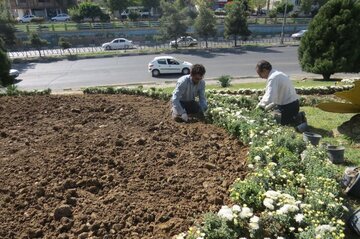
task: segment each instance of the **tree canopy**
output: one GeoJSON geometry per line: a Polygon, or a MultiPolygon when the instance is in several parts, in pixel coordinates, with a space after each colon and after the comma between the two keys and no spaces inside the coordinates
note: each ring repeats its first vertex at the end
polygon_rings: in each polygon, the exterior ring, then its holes
{"type": "Polygon", "coordinates": [[[160,4],[163,14],[160,20],[160,35],[165,39],[172,39],[177,40],[177,38],[181,36],[186,34],[187,29],[189,20],[187,16],[188,10],[184,4],[183,0],[177,0],[173,3],[165,1],[166,0],[161,0],[160,4]]]}
{"type": "Polygon", "coordinates": [[[359,26],[360,22],[360,1],[356,0],[331,0],[321,8],[318,13],[309,24],[308,31],[302,38],[298,52],[298,56],[302,70],[313,73],[322,74],[324,80],[329,80],[331,75],[338,72],[360,72],[360,30],[359,26]]]}
{"type": "Polygon", "coordinates": [[[212,36],[216,35],[216,19],[214,13],[207,5],[208,4],[201,4],[198,9],[199,13],[195,21],[194,27],[197,34],[201,37],[205,38],[206,43],[206,47],[208,47],[208,44],[207,39],[212,36]]]}
{"type": "Polygon", "coordinates": [[[225,31],[224,33],[226,37],[234,36],[235,46],[237,46],[237,38],[238,36],[242,36],[244,38],[250,35],[251,33],[249,29],[248,28],[247,22],[246,5],[244,1],[240,0],[236,0],[232,2],[227,4],[226,3],[226,8],[227,14],[225,17],[225,31]]]}

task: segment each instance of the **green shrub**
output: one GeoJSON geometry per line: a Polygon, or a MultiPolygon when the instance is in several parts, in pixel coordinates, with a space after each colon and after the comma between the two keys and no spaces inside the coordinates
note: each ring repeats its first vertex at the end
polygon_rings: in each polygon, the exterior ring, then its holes
{"type": "Polygon", "coordinates": [[[221,87],[226,88],[224,87],[228,87],[230,86],[231,78],[229,75],[223,75],[219,77],[218,80],[220,83],[221,87]]]}
{"type": "Polygon", "coordinates": [[[238,235],[237,234],[231,227],[230,223],[226,219],[222,218],[217,215],[213,213],[206,213],[204,217],[204,224],[202,228],[202,231],[206,234],[206,238],[209,239],[236,239],[238,235]]]}

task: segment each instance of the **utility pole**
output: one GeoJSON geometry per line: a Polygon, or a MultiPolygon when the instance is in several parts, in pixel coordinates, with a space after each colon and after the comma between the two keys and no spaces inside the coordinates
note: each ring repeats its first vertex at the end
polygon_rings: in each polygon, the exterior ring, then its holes
{"type": "Polygon", "coordinates": [[[283,44],[284,42],[284,28],[286,23],[286,19],[287,11],[288,0],[286,0],[285,5],[283,20],[282,24],[281,37],[280,44],[283,44]]]}

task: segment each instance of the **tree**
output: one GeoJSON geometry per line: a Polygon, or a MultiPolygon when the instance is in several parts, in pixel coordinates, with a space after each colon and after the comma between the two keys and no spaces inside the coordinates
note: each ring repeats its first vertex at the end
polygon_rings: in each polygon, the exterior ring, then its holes
{"type": "Polygon", "coordinates": [[[11,66],[11,62],[7,55],[6,50],[4,44],[4,42],[1,37],[0,40],[0,63],[1,61],[0,68],[0,85],[2,85],[4,86],[8,84],[11,79],[11,76],[10,78],[9,73],[11,66]]]}
{"type": "Polygon", "coordinates": [[[225,17],[225,29],[224,33],[227,38],[233,35],[235,43],[235,48],[237,45],[237,37],[241,35],[244,39],[245,38],[251,34],[250,30],[248,29],[246,11],[245,13],[246,6],[245,6],[243,1],[239,0],[237,0],[225,5],[227,6],[226,7],[227,14],[225,17]]]}
{"type": "Polygon", "coordinates": [[[62,38],[59,38],[58,45],[64,50],[66,50],[66,48],[71,56],[71,51],[69,50],[71,47],[71,43],[67,41],[64,37],[60,37],[62,38]]]}
{"type": "Polygon", "coordinates": [[[287,3],[286,12],[288,13],[292,11],[294,7],[294,5],[289,3],[283,2],[279,4],[276,9],[277,13],[284,14],[285,10],[285,7],[287,3]]]}
{"type": "Polygon", "coordinates": [[[34,47],[34,48],[38,50],[40,58],[41,56],[42,58],[41,52],[41,48],[44,46],[48,45],[48,41],[43,39],[41,39],[39,35],[35,33],[32,33],[30,36],[30,45],[34,47]]]}
{"type": "Polygon", "coordinates": [[[120,13],[128,7],[129,7],[131,3],[130,2],[129,0],[105,0],[105,3],[106,5],[110,10],[113,13],[117,11],[120,11],[120,13]]]}
{"type": "Polygon", "coordinates": [[[8,6],[7,7],[6,2],[2,1],[1,3],[0,1],[0,38],[2,38],[5,44],[9,46],[14,44],[15,42],[16,37],[15,36],[15,32],[16,30],[14,26],[12,17],[10,14],[10,12],[8,6]]]}
{"type": "Polygon", "coordinates": [[[216,35],[216,19],[213,11],[204,3],[200,5],[199,6],[199,10],[198,8],[199,13],[195,21],[194,27],[197,34],[205,39],[206,45],[206,49],[208,46],[208,38],[212,36],[216,35]]]}
{"type": "Polygon", "coordinates": [[[105,19],[103,15],[105,15],[104,14],[99,6],[93,3],[89,2],[81,2],[77,7],[70,9],[69,13],[73,20],[79,22],[85,18],[89,18],[94,22],[97,17],[101,19],[105,19]]]}
{"type": "Polygon", "coordinates": [[[163,14],[160,20],[160,35],[165,39],[173,39],[176,41],[181,35],[185,35],[188,27],[188,21],[186,13],[187,13],[187,10],[182,1],[183,0],[177,0],[173,3],[164,1],[166,0],[161,0],[160,4],[163,14]]]}
{"type": "Polygon", "coordinates": [[[321,74],[325,80],[329,80],[331,75],[338,72],[360,72],[360,30],[359,26],[360,20],[360,1],[356,0],[331,0],[322,7],[310,23],[308,28],[308,32],[302,37],[298,51],[298,57],[302,70],[313,73],[321,74]]]}

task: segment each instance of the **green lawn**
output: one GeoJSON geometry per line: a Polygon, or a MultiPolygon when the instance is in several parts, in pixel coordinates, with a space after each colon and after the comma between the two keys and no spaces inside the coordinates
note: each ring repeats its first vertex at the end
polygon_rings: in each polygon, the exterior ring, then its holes
{"type": "Polygon", "coordinates": [[[310,131],[316,132],[323,136],[321,142],[328,143],[336,145],[341,145],[345,146],[345,156],[347,164],[360,166],[360,147],[359,142],[355,142],[350,138],[346,136],[339,134],[336,129],[343,123],[349,120],[354,114],[348,114],[334,113],[326,112],[314,107],[302,107],[301,110],[305,112],[310,127],[310,131]]]}

